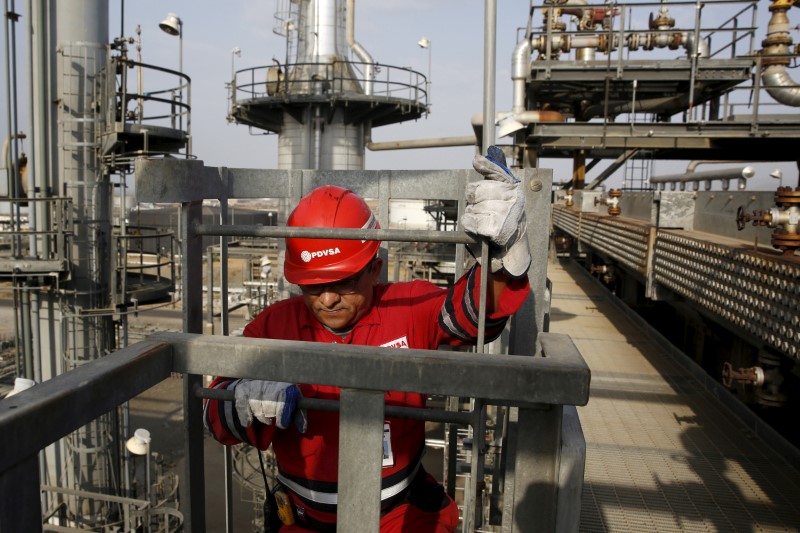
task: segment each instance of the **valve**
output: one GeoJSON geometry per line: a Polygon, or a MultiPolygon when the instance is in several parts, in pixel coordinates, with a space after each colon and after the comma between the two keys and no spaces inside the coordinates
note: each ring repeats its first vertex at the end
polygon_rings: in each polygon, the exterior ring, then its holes
{"type": "Polygon", "coordinates": [[[616,280],[616,273],[615,269],[613,265],[601,264],[596,265],[592,264],[590,268],[590,273],[593,275],[597,274],[599,279],[601,279],[605,284],[609,285],[613,284],[616,280]]]}
{"type": "Polygon", "coordinates": [[[782,360],[780,356],[763,350],[758,357],[758,362],[763,372],[763,383],[756,392],[757,399],[758,403],[767,407],[783,407],[789,399],[786,389],[782,360]]]}
{"type": "Polygon", "coordinates": [[[754,367],[734,369],[730,362],[724,362],[722,370],[722,384],[726,387],[731,388],[735,382],[748,386],[755,387],[756,401],[766,407],[783,407],[788,400],[788,395],[785,390],[784,370],[780,356],[763,350],[758,357],[758,365],[754,367]]]}
{"type": "Polygon", "coordinates": [[[621,209],[619,206],[619,199],[622,195],[622,191],[618,189],[611,189],[608,194],[608,198],[602,198],[596,197],[594,200],[595,205],[603,204],[608,206],[608,214],[612,216],[617,216],[621,213],[621,209]]]}
{"type": "Polygon", "coordinates": [[[800,234],[797,230],[800,226],[800,187],[794,190],[790,187],[779,187],[775,194],[775,200],[776,206],[768,210],[754,210],[751,215],[745,211],[744,206],[738,206],[736,220],[738,231],[743,230],[748,221],[754,226],[775,228],[772,234],[771,243],[773,247],[782,251],[784,255],[792,255],[796,249],[800,248],[800,234]]]}
{"type": "Polygon", "coordinates": [[[741,383],[745,385],[760,386],[764,383],[764,372],[760,367],[740,368],[736,371],[730,363],[726,361],[723,365],[722,374],[722,382],[724,386],[730,388],[734,382],[741,383]]]}

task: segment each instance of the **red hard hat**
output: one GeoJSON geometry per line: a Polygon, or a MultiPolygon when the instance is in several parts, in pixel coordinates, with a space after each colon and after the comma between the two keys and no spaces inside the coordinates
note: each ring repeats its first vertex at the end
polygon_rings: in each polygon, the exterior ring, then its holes
{"type": "MultiPolygon", "coordinates": [[[[286,238],[286,252],[284,266],[285,277],[292,284],[314,284],[335,282],[358,273],[375,257],[381,241],[303,238],[286,238]]],[[[380,227],[372,212],[363,199],[351,191],[337,186],[321,186],[303,197],[288,218],[287,227],[312,227],[374,229],[380,227]]]]}

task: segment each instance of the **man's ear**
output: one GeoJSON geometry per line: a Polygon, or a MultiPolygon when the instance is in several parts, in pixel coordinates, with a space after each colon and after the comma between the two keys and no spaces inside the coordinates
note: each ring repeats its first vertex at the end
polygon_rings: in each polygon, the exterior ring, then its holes
{"type": "Polygon", "coordinates": [[[380,280],[380,275],[382,270],[383,264],[383,260],[379,257],[377,257],[373,260],[371,268],[372,282],[373,286],[379,284],[380,280]]]}

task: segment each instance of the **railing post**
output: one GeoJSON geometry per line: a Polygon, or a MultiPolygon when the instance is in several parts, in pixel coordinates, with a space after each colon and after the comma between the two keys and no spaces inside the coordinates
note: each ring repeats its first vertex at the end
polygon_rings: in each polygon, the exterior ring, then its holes
{"type": "MultiPolygon", "coordinates": [[[[183,502],[185,513],[185,530],[200,533],[205,532],[204,446],[203,442],[202,403],[196,400],[195,389],[202,386],[202,376],[195,374],[185,374],[183,391],[184,413],[185,469],[183,485],[187,496],[183,502]]],[[[194,227],[202,221],[202,201],[186,202],[181,205],[181,244],[183,316],[183,328],[185,333],[202,333],[202,237],[195,234],[194,227]]]]}
{"type": "Polygon", "coordinates": [[[337,532],[378,532],[380,519],[381,468],[382,469],[384,429],[384,393],[380,391],[357,390],[342,388],[340,396],[340,434],[339,439],[337,532]]]}
{"type": "Polygon", "coordinates": [[[515,434],[516,443],[515,452],[513,503],[511,514],[513,521],[511,531],[522,533],[548,533],[556,530],[558,484],[558,471],[560,459],[561,427],[563,412],[563,405],[542,405],[541,408],[519,408],[515,434]]]}
{"type": "Polygon", "coordinates": [[[38,472],[38,456],[34,455],[23,462],[19,463],[0,474],[0,493],[4,501],[0,507],[0,533],[29,532],[42,532],[42,514],[40,492],[40,482],[38,472]]]}

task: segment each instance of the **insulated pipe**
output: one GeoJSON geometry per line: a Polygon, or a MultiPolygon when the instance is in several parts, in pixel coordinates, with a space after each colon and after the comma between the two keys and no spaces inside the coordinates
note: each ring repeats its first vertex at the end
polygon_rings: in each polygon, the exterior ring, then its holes
{"type": "Polygon", "coordinates": [[[651,177],[650,182],[656,184],[675,182],[700,181],[705,180],[722,179],[727,180],[731,179],[752,178],[755,174],[755,169],[751,166],[726,169],[720,169],[701,172],[691,172],[653,177],[651,177]]]}
{"type": "Polygon", "coordinates": [[[762,81],[769,95],[780,103],[795,107],[800,107],[800,89],[789,75],[784,65],[770,65],[763,70],[762,77],[762,81]]]}
{"type": "Polygon", "coordinates": [[[447,137],[398,141],[382,142],[380,143],[370,142],[365,145],[370,151],[379,151],[409,149],[445,147],[468,146],[477,146],[476,136],[472,135],[471,136],[447,137]]]}
{"type": "Polygon", "coordinates": [[[775,0],[769,8],[772,12],[772,16],[768,24],[767,37],[762,43],[764,47],[762,51],[764,68],[761,76],[762,82],[768,94],[779,103],[795,107],[800,106],[800,88],[789,75],[786,69],[789,62],[788,56],[792,41],[789,34],[790,26],[786,12],[792,6],[781,0],[775,0]]]}
{"type": "Polygon", "coordinates": [[[513,87],[512,113],[518,113],[524,111],[526,107],[526,92],[525,87],[527,78],[529,74],[531,49],[530,41],[526,36],[526,39],[517,44],[512,54],[512,64],[511,75],[513,87]]]}
{"type": "Polygon", "coordinates": [[[700,59],[708,59],[710,56],[710,51],[708,43],[705,39],[700,38],[699,37],[695,43],[694,33],[690,32],[685,32],[681,34],[682,43],[681,43],[687,52],[688,57],[696,57],[700,59]]]}
{"type": "MultiPolygon", "coordinates": [[[[690,98],[688,94],[679,94],[681,95],[659,97],[641,100],[634,102],[624,102],[609,106],[607,110],[609,116],[614,116],[629,113],[668,113],[673,114],[684,110],[689,104],[690,98]]],[[[588,120],[594,117],[602,116],[606,111],[604,104],[598,104],[588,107],[582,111],[581,118],[584,120],[588,120]]]]}
{"type": "Polygon", "coordinates": [[[347,0],[346,35],[348,44],[353,51],[365,65],[365,75],[364,94],[371,95],[373,90],[374,66],[375,61],[362,45],[357,42],[354,35],[355,0],[347,0]]]}
{"type": "Polygon", "coordinates": [[[755,169],[749,166],[734,168],[722,169],[700,172],[691,172],[653,177],[652,176],[649,183],[654,184],[681,183],[681,190],[686,182],[694,182],[698,183],[702,181],[722,180],[726,182],[735,179],[739,180],[740,188],[743,188],[744,180],[752,178],[755,174],[755,169]]]}

